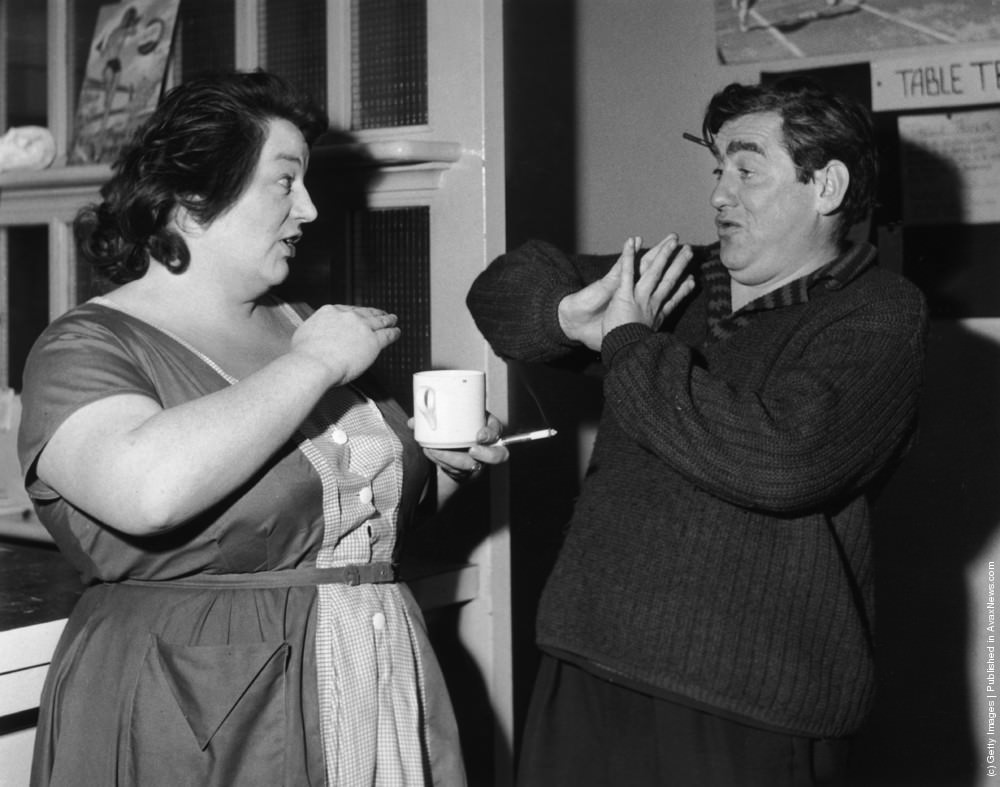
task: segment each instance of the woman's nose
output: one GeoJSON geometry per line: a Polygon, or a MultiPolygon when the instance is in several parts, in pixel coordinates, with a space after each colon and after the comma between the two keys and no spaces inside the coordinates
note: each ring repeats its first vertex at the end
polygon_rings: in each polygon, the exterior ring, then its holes
{"type": "Polygon", "coordinates": [[[296,206],[296,211],[301,222],[305,223],[314,221],[318,215],[318,211],[314,204],[308,191],[303,187],[301,191],[301,195],[296,206]]]}

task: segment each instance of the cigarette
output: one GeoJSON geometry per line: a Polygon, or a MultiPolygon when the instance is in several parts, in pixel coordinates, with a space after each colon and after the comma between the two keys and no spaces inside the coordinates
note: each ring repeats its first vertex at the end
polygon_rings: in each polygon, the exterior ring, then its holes
{"type": "Polygon", "coordinates": [[[500,438],[494,445],[506,445],[548,438],[557,435],[557,430],[549,428],[500,438]]]}
{"type": "Polygon", "coordinates": [[[687,140],[695,143],[706,148],[715,155],[718,155],[715,145],[707,142],[702,138],[692,134],[685,132],[682,133],[682,137],[687,140]]]}

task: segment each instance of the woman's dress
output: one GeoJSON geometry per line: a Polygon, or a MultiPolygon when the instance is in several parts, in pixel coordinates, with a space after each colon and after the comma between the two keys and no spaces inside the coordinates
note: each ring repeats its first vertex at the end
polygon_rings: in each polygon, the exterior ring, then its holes
{"type": "MultiPolygon", "coordinates": [[[[113,394],[142,394],[169,409],[235,383],[223,370],[181,340],[97,298],[54,320],[34,347],[26,365],[19,450],[28,488],[41,520],[88,585],[70,618],[52,661],[42,698],[32,774],[32,785],[345,785],[464,784],[456,724],[419,610],[407,588],[397,583],[316,584],[316,569],[353,565],[385,567],[394,560],[397,532],[413,508],[426,481],[427,465],[413,441],[402,409],[365,383],[331,389],[298,433],[250,481],[196,519],[164,535],[137,538],[109,528],[67,503],[35,476],[33,463],[58,426],[78,408],[113,394]]],[[[302,321],[298,311],[282,306],[292,323],[302,321]]]]}

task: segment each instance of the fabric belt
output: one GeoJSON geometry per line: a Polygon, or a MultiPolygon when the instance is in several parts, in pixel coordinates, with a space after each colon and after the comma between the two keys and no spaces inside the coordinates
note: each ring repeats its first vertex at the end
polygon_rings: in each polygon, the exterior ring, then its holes
{"type": "Polygon", "coordinates": [[[397,565],[387,561],[322,568],[315,567],[233,574],[204,574],[167,580],[150,580],[130,579],[122,580],[119,584],[153,587],[218,588],[259,588],[292,587],[331,584],[343,584],[353,586],[364,584],[393,583],[397,581],[397,565]]]}

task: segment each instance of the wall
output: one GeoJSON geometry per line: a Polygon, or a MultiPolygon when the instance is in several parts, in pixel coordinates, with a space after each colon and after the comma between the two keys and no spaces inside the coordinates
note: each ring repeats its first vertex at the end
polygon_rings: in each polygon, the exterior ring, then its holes
{"type": "Polygon", "coordinates": [[[695,243],[715,239],[708,199],[714,162],[706,151],[681,137],[683,132],[700,134],[702,115],[711,93],[728,82],[755,78],[754,70],[717,66],[715,52],[713,3],[702,0],[602,0],[598,2],[577,2],[578,70],[578,240],[581,250],[607,251],[619,248],[627,235],[640,234],[650,243],[673,231],[695,243]]]}
{"type": "MultiPolygon", "coordinates": [[[[997,533],[1000,520],[1000,429],[996,403],[1000,401],[1000,330],[997,319],[934,322],[930,336],[922,438],[878,504],[875,533],[877,554],[880,699],[870,725],[859,741],[855,783],[870,785],[948,785],[986,783],[987,666],[988,560],[1000,561],[997,533]]],[[[537,208],[522,232],[545,235],[544,216],[559,216],[546,236],[556,241],[573,234],[578,251],[615,251],[630,233],[654,242],[671,230],[694,242],[713,239],[709,194],[713,163],[704,151],[681,137],[682,131],[697,133],[709,95],[730,81],[755,81],[761,66],[719,66],[714,50],[715,3],[695,0],[534,0],[535,13],[544,17],[561,5],[573,35],[551,28],[556,47],[525,60],[538,66],[531,78],[507,85],[536,95],[554,77],[544,68],[547,55],[562,67],[570,57],[574,82],[561,84],[567,97],[538,120],[544,128],[566,121],[576,132],[572,139],[539,143],[560,165],[574,161],[573,175],[560,185],[546,184],[536,201],[526,200],[510,213],[514,217],[537,208]],[[564,210],[567,200],[576,200],[571,215],[564,210]],[[554,215],[546,211],[546,204],[560,206],[554,215]]],[[[585,427],[574,451],[558,456],[555,446],[537,448],[527,459],[535,473],[514,478],[515,497],[536,495],[531,511],[515,511],[515,562],[519,543],[547,557],[553,539],[538,535],[552,532],[565,514],[553,489],[561,482],[554,470],[565,461],[586,462],[586,427],[598,407],[594,385],[581,389],[554,374],[553,380],[521,380],[546,387],[560,419],[584,421],[585,427]]],[[[523,138],[532,119],[512,101],[508,108],[508,144],[523,138]]],[[[512,407],[526,413],[536,407],[522,389],[512,391],[512,407]]],[[[863,55],[809,60],[810,68],[864,60],[863,55]]],[[[800,69],[802,62],[768,62],[766,70],[800,69]]],[[[531,602],[524,602],[514,615],[528,616],[531,602]]],[[[534,563],[533,583],[545,559],[534,563]]],[[[507,0],[513,11],[525,4],[507,0]]],[[[523,240],[516,231],[508,240],[523,240]]]]}

